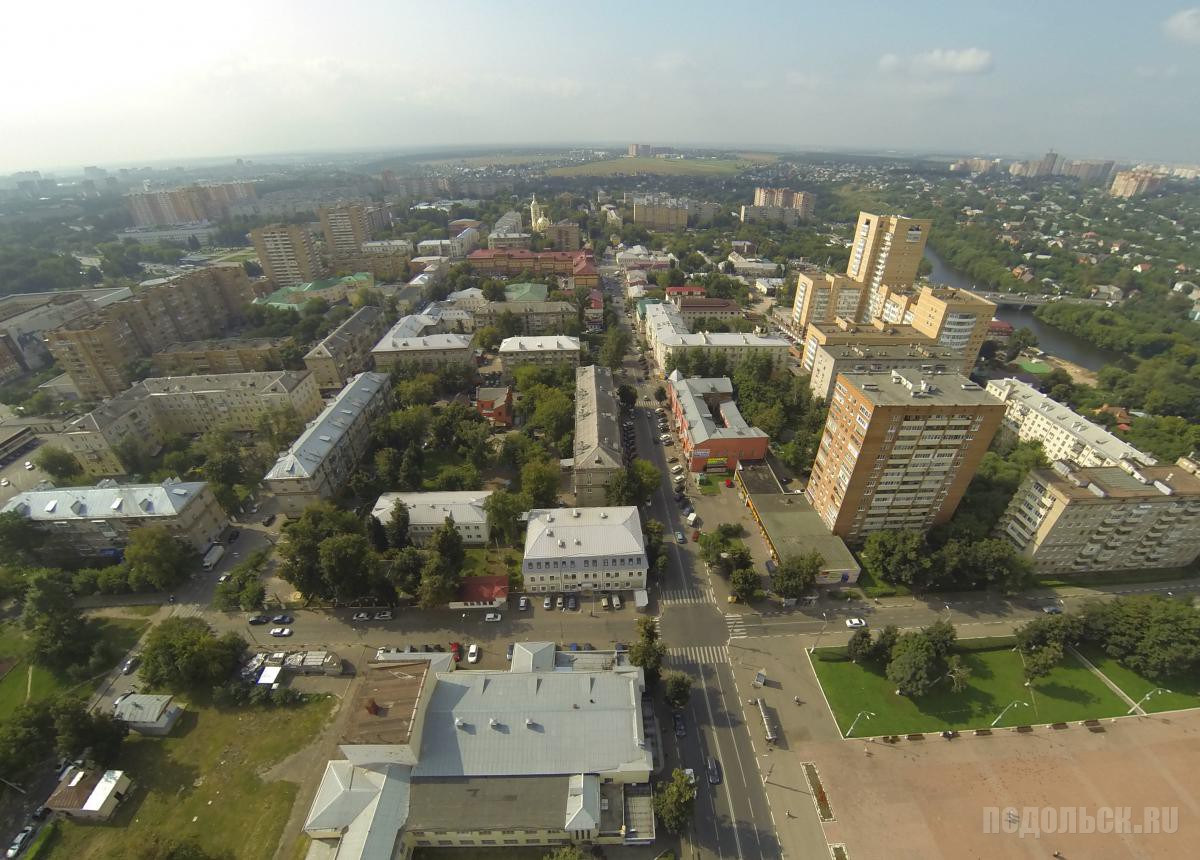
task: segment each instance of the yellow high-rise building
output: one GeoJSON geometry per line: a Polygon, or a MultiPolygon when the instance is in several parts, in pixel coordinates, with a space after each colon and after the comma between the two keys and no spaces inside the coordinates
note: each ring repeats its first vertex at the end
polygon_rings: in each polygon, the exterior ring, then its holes
{"type": "Polygon", "coordinates": [[[290,287],[317,280],[324,275],[324,270],[307,229],[300,225],[275,224],[253,230],[251,236],[254,247],[265,274],[276,288],[290,287]]]}
{"type": "Polygon", "coordinates": [[[872,287],[883,285],[910,285],[916,281],[919,267],[932,223],[930,219],[912,219],[902,216],[889,215],[881,216],[861,211],[853,237],[846,275],[852,279],[872,287]]]}
{"type": "Polygon", "coordinates": [[[356,256],[361,253],[363,243],[370,240],[370,232],[367,209],[364,205],[358,203],[332,207],[320,207],[320,219],[324,236],[327,254],[332,257],[339,258],[356,256]]]}

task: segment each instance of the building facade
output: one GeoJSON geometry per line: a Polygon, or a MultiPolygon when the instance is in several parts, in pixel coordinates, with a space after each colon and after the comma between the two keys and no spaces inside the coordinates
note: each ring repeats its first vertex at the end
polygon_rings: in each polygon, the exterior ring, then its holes
{"type": "Polygon", "coordinates": [[[517,367],[526,366],[578,366],[580,357],[580,342],[577,337],[559,336],[518,336],[506,338],[501,342],[498,350],[503,372],[510,377],[517,367]]]}
{"type": "Polygon", "coordinates": [[[167,480],[160,484],[118,485],[111,481],[103,481],[95,487],[68,487],[19,493],[3,505],[2,512],[14,512],[32,521],[47,538],[43,550],[51,557],[71,557],[85,559],[120,559],[132,532],[143,527],[162,527],[200,554],[221,537],[229,521],[207,483],[167,480]]]}
{"type": "Polygon", "coordinates": [[[487,302],[473,313],[473,328],[478,329],[487,326],[495,326],[506,314],[515,317],[522,333],[528,335],[551,334],[563,334],[567,329],[568,324],[577,320],[577,310],[571,303],[563,301],[506,301],[504,302],[487,302]]]}
{"type": "Polygon", "coordinates": [[[835,380],[840,373],[885,372],[894,369],[911,369],[934,375],[957,372],[963,363],[961,352],[931,343],[927,345],[901,345],[889,344],[874,346],[847,345],[839,346],[826,346],[817,348],[812,366],[809,371],[810,389],[814,396],[826,401],[831,396],[835,380]]]}
{"type": "Polygon", "coordinates": [[[304,358],[305,365],[312,374],[319,388],[323,390],[341,389],[350,377],[372,368],[372,349],[387,330],[387,317],[381,308],[369,305],[360,308],[307,353],[304,358]]]}
{"type": "Polygon", "coordinates": [[[639,315],[645,314],[641,325],[648,345],[659,369],[665,369],[673,356],[689,351],[723,356],[730,367],[744,358],[754,355],[765,355],[777,369],[785,366],[791,345],[781,337],[741,333],[692,333],[675,306],[668,303],[639,305],[639,315]]]}
{"type": "Polygon", "coordinates": [[[276,498],[281,512],[290,518],[298,517],[308,505],[333,496],[347,481],[369,445],[371,423],[390,406],[391,390],[389,376],[385,373],[365,372],[351,379],[339,394],[304,431],[266,474],[263,481],[276,498]]]}
{"type": "Polygon", "coordinates": [[[480,387],[476,389],[475,398],[476,412],[494,426],[506,428],[513,426],[513,401],[512,388],[505,386],[498,387],[480,387]]]}
{"type": "Polygon", "coordinates": [[[402,502],[408,510],[410,539],[414,546],[425,546],[434,532],[448,519],[452,520],[466,546],[485,546],[491,536],[485,504],[493,492],[489,490],[469,490],[464,491],[412,492],[392,492],[381,495],[373,507],[372,515],[384,525],[390,520],[395,503],[402,502]]]}
{"type": "Polygon", "coordinates": [[[1003,427],[1022,441],[1036,441],[1041,443],[1047,462],[1066,460],[1083,467],[1117,466],[1126,461],[1144,466],[1156,465],[1155,459],[1027,384],[1014,378],[989,381],[987,392],[1006,405],[1003,427]]]}
{"type": "Polygon", "coordinates": [[[883,285],[909,285],[916,282],[920,263],[932,224],[931,220],[861,212],[853,235],[846,275],[854,280],[871,287],[883,285]]]}
{"type": "Polygon", "coordinates": [[[370,240],[370,227],[368,221],[367,206],[361,202],[332,207],[320,207],[319,216],[327,254],[336,258],[358,255],[361,251],[363,243],[370,240]]]}
{"type": "Polygon", "coordinates": [[[681,297],[676,304],[679,309],[680,316],[689,328],[693,328],[698,320],[712,320],[723,321],[742,318],[742,309],[736,301],[724,299],[701,297],[681,297]]]}
{"type": "Polygon", "coordinates": [[[587,507],[531,510],[529,514],[522,569],[526,590],[532,593],[629,590],[646,588],[647,561],[644,538],[638,508],[630,507],[587,507]]]}
{"type": "Polygon", "coordinates": [[[791,318],[793,329],[801,332],[811,323],[830,324],[840,317],[850,321],[859,319],[864,292],[863,284],[846,276],[824,272],[812,273],[802,272],[798,274],[791,318]]]}
{"type": "Polygon", "coordinates": [[[274,224],[252,230],[251,237],[254,248],[266,276],[276,288],[293,287],[304,283],[316,281],[325,276],[326,272],[307,227],[303,225],[289,224],[274,224]]]}
{"type": "Polygon", "coordinates": [[[758,461],[765,458],[770,440],[766,433],[746,422],[733,399],[733,386],[730,378],[685,378],[677,370],[669,376],[669,403],[675,425],[678,429],[685,467],[692,472],[734,472],[742,461],[758,461]]]}
{"type": "Polygon", "coordinates": [[[620,411],[616,396],[613,375],[610,369],[593,365],[577,368],[576,377],[574,458],[572,480],[576,503],[581,506],[600,506],[606,504],[606,484],[625,467],[620,430],[620,411]]]}
{"type": "Polygon", "coordinates": [[[962,373],[969,373],[974,366],[983,342],[988,338],[988,331],[996,308],[995,304],[966,290],[943,286],[923,285],[916,291],[904,288],[894,288],[884,285],[868,290],[868,316],[873,319],[880,319],[886,324],[909,324],[941,345],[960,351],[962,355],[962,373]]]}
{"type": "Polygon", "coordinates": [[[1102,466],[1083,468],[1059,459],[1051,469],[1034,469],[1027,475],[1009,505],[997,529],[1032,563],[1039,574],[1065,574],[1150,568],[1185,568],[1200,555],[1200,478],[1177,465],[1128,467],[1102,466]]]}
{"type": "Polygon", "coordinates": [[[156,373],[161,376],[182,376],[202,374],[217,374],[258,372],[282,369],[283,349],[287,343],[286,338],[228,338],[174,343],[151,354],[151,363],[156,373]]]}
{"type": "Polygon", "coordinates": [[[915,370],[893,370],[888,373],[843,373],[837,377],[826,423],[804,495],[832,533],[849,541],[861,541],[869,532],[886,529],[927,530],[950,519],[1002,420],[1004,405],[961,374],[927,375],[915,370]]]}

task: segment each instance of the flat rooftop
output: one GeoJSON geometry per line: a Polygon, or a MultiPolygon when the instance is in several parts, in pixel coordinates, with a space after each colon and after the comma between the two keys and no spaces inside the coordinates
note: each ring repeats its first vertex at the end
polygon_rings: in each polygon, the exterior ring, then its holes
{"type": "Polygon", "coordinates": [[[465,820],[469,820],[471,830],[511,830],[516,829],[559,830],[564,826],[570,779],[566,774],[552,776],[456,777],[414,778],[410,785],[409,811],[405,826],[407,830],[455,830],[461,828],[465,820]]]}
{"type": "Polygon", "coordinates": [[[751,500],[780,558],[815,550],[826,559],[822,569],[830,571],[859,570],[860,566],[841,538],[831,534],[820,517],[801,494],[759,493],[751,492],[751,500]]]}
{"type": "Polygon", "coordinates": [[[1004,404],[978,384],[958,373],[926,373],[913,367],[872,372],[843,372],[838,374],[835,386],[843,380],[858,389],[868,401],[877,406],[923,406],[974,407],[993,406],[1002,408],[1004,404]]]}
{"type": "Polygon", "coordinates": [[[1061,495],[1072,500],[1101,502],[1105,499],[1141,500],[1150,501],[1196,500],[1200,497],[1200,478],[1178,466],[1140,466],[1132,473],[1118,466],[1074,468],[1062,462],[1054,464],[1054,469],[1036,469],[1031,472],[1032,477],[1052,488],[1061,495]]]}
{"type": "Polygon", "coordinates": [[[418,701],[430,671],[430,663],[424,659],[367,665],[340,739],[341,744],[383,744],[406,745],[410,740],[418,701]]]}

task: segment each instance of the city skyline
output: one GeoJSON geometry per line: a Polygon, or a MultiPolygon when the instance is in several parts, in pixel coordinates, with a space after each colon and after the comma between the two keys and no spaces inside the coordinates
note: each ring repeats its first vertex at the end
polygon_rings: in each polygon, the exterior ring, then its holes
{"type": "Polygon", "coordinates": [[[517,145],[601,145],[633,140],[681,145],[1023,155],[1052,148],[1076,156],[1174,162],[1193,160],[1200,124],[1191,94],[1200,79],[1200,7],[1177,2],[1073,4],[1051,19],[1031,3],[954,10],[873,5],[869,12],[764,3],[739,39],[725,6],[612,4],[601,18],[570,7],[552,19],[468,2],[446,15],[416,4],[351,3],[334,19],[325,7],[303,3],[207,6],[203,17],[135,2],[106,17],[90,6],[13,8],[11,32],[42,33],[54,43],[54,62],[47,62],[43,39],[20,39],[0,60],[6,80],[21,82],[6,92],[0,171],[292,153],[517,145]],[[730,111],[744,116],[731,132],[730,111]],[[641,36],[665,34],[651,44],[641,36]]]}

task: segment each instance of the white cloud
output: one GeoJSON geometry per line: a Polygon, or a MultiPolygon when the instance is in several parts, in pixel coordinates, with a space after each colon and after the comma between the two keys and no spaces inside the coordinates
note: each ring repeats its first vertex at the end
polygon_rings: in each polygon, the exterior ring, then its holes
{"type": "Polygon", "coordinates": [[[1165,66],[1140,66],[1135,68],[1135,73],[1138,77],[1149,80],[1172,80],[1178,77],[1179,73],[1179,68],[1175,65],[1167,65],[1165,66]]]}
{"type": "Polygon", "coordinates": [[[1200,6],[1181,10],[1168,18],[1163,22],[1163,29],[1168,36],[1182,42],[1200,45],[1200,6]]]}
{"type": "Polygon", "coordinates": [[[963,49],[934,49],[908,57],[903,57],[890,53],[882,55],[878,62],[878,68],[883,72],[908,71],[914,74],[930,77],[950,75],[977,75],[989,72],[993,64],[991,51],[973,47],[963,49]]]}
{"type": "Polygon", "coordinates": [[[652,65],[656,70],[666,73],[674,73],[679,71],[691,64],[688,55],[681,51],[667,51],[656,56],[652,61],[652,65]]]}

